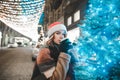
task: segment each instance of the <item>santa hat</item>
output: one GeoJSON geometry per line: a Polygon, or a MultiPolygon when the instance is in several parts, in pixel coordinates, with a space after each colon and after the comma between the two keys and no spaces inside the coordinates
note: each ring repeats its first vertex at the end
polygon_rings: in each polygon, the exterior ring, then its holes
{"type": "Polygon", "coordinates": [[[55,22],[53,23],[49,26],[48,27],[48,37],[50,37],[53,33],[57,31],[64,30],[66,34],[67,32],[67,30],[65,25],[59,22],[55,22]]]}

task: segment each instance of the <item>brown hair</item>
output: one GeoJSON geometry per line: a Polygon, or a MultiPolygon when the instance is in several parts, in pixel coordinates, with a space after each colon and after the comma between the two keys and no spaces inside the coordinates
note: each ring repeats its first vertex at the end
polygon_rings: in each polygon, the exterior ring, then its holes
{"type": "Polygon", "coordinates": [[[53,46],[54,44],[53,45],[54,34],[53,34],[46,43],[48,46],[53,46]]]}
{"type": "Polygon", "coordinates": [[[50,55],[55,61],[56,63],[58,59],[58,57],[60,52],[59,51],[59,45],[58,45],[55,43],[54,43],[53,39],[54,41],[54,34],[53,34],[46,43],[46,44],[48,47],[50,51],[50,55]]]}

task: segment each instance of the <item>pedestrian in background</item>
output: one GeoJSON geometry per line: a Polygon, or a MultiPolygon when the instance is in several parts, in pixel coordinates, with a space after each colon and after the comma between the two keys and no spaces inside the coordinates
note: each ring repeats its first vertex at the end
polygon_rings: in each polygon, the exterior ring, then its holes
{"type": "Polygon", "coordinates": [[[75,80],[75,77],[73,67],[74,62],[76,62],[76,56],[74,56],[74,54],[72,50],[73,47],[71,42],[70,41],[67,37],[67,30],[65,25],[59,22],[55,22],[51,24],[48,28],[48,35],[49,39],[46,44],[47,46],[45,48],[41,49],[38,56],[37,57],[33,71],[33,74],[31,80],[75,80]]]}

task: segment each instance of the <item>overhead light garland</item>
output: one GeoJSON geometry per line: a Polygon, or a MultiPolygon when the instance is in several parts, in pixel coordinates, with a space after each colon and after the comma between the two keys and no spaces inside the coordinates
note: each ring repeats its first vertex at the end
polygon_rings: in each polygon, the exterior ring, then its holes
{"type": "Polygon", "coordinates": [[[12,0],[8,0],[10,1],[0,1],[0,6],[1,4],[0,11],[0,20],[6,24],[10,27],[22,33],[23,32],[19,30],[22,30],[24,27],[24,31],[26,27],[27,30],[32,29],[36,29],[36,34],[37,32],[37,27],[39,20],[41,14],[42,14],[44,6],[44,0],[18,0],[20,1],[16,0],[18,1],[12,0]]]}

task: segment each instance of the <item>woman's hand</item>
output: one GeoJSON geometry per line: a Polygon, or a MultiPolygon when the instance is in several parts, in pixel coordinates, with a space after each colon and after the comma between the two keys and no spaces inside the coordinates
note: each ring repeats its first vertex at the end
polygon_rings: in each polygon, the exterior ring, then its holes
{"type": "Polygon", "coordinates": [[[72,44],[68,38],[64,39],[62,42],[61,40],[60,47],[60,52],[63,52],[68,53],[68,50],[72,48],[73,48],[72,44]]]}
{"type": "Polygon", "coordinates": [[[71,57],[71,62],[73,63],[79,61],[78,56],[77,58],[77,54],[74,50],[76,49],[73,48],[73,44],[71,43],[69,39],[63,39],[65,40],[61,41],[60,46],[60,52],[63,52],[70,55],[71,57]]]}

